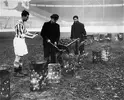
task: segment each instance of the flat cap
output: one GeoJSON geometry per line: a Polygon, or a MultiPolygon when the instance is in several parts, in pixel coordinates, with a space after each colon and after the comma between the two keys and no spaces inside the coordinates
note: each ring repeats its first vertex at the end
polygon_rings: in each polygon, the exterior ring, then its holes
{"type": "Polygon", "coordinates": [[[52,14],[50,17],[56,20],[60,19],[59,18],[59,15],[55,14],[52,14]]]}

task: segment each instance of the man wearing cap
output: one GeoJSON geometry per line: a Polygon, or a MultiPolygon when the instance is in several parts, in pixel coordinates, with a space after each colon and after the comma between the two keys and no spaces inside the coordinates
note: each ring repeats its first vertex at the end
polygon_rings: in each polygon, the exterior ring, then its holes
{"type": "Polygon", "coordinates": [[[55,57],[56,51],[55,50],[49,42],[53,43],[53,44],[57,45],[58,42],[60,37],[60,28],[59,24],[55,23],[58,21],[59,17],[57,14],[54,14],[50,16],[51,20],[47,22],[44,23],[42,28],[41,32],[40,36],[41,35],[43,39],[43,43],[44,55],[44,59],[48,61],[49,59],[51,63],[55,63],[56,61],[56,55],[55,57]]]}

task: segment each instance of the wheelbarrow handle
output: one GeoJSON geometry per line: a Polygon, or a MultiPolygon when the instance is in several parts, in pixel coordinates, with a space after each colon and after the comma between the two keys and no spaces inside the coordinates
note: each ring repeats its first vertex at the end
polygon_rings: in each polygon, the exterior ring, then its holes
{"type": "Polygon", "coordinates": [[[67,47],[77,41],[81,39],[79,38],[76,39],[70,43],[65,46],[67,47]]]}
{"type": "Polygon", "coordinates": [[[86,42],[87,41],[82,41],[79,45],[79,47],[86,42]]]}

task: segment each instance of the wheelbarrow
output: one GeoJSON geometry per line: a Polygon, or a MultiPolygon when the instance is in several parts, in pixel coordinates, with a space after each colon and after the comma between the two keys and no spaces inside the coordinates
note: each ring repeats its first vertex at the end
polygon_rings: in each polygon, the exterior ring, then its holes
{"type": "MultiPolygon", "coordinates": [[[[60,67],[62,76],[67,76],[65,77],[69,76],[69,77],[74,75],[75,71],[75,69],[72,69],[74,68],[69,65],[67,68],[66,65],[67,67],[66,62],[70,62],[73,58],[73,57],[76,55],[72,54],[73,53],[69,50],[73,48],[71,46],[75,47],[76,44],[74,44],[78,41],[79,41],[79,39],[75,39],[75,40],[66,45],[57,45],[57,46],[50,42],[50,44],[54,47],[55,47],[58,52],[56,58],[57,56],[56,60],[57,58],[57,63],[59,63],[61,68],[60,67]]],[[[81,45],[85,42],[81,42],[81,44],[80,45],[78,44],[76,45],[82,46],[81,45]]],[[[76,49],[78,49],[77,47],[76,49]]]]}

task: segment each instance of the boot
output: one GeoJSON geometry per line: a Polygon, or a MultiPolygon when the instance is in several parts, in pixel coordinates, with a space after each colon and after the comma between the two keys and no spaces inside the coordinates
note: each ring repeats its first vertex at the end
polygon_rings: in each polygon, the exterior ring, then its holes
{"type": "Polygon", "coordinates": [[[21,67],[17,67],[19,68],[14,68],[14,76],[17,77],[24,77],[24,74],[21,73],[22,69],[21,67]]]}
{"type": "Polygon", "coordinates": [[[19,67],[15,67],[14,70],[14,76],[17,77],[23,77],[29,75],[27,74],[22,72],[22,66],[20,64],[19,67]]]}
{"type": "Polygon", "coordinates": [[[24,73],[21,66],[19,66],[19,74],[21,74],[25,76],[29,75],[25,73],[24,73]]]}

